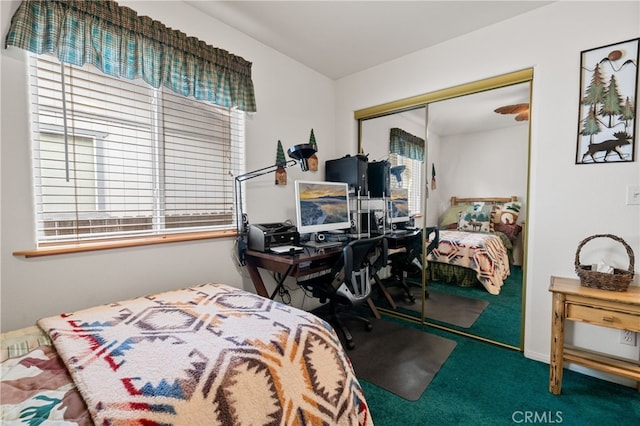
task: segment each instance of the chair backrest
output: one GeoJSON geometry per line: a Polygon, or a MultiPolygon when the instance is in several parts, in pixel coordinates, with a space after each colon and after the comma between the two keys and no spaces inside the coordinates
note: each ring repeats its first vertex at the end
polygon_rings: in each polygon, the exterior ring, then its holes
{"type": "Polygon", "coordinates": [[[427,245],[427,251],[426,249],[427,254],[430,254],[434,249],[438,247],[439,243],[439,231],[438,227],[429,227],[425,229],[426,233],[426,239],[431,242],[427,245]]]}
{"type": "Polygon", "coordinates": [[[341,270],[334,272],[336,289],[336,294],[348,299],[351,303],[356,304],[365,300],[371,294],[371,288],[370,279],[373,274],[371,271],[375,270],[374,263],[378,266],[378,261],[382,256],[386,265],[386,239],[382,235],[377,237],[355,240],[350,242],[343,248],[342,259],[333,267],[341,270]]]}
{"type": "MultiPolygon", "coordinates": [[[[418,257],[421,255],[423,242],[422,235],[423,230],[420,230],[420,232],[417,232],[413,235],[407,238],[405,246],[406,250],[410,257],[414,256],[418,257]]],[[[424,229],[426,235],[426,239],[428,243],[426,248],[427,254],[431,253],[434,249],[438,247],[439,243],[439,229],[436,227],[429,227],[424,229]]]]}

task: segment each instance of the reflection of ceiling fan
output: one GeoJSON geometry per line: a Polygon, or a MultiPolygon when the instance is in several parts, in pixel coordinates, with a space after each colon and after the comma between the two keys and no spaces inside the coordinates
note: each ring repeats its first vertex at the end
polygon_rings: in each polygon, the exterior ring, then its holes
{"type": "Polygon", "coordinates": [[[516,114],[515,121],[524,121],[528,120],[529,116],[529,103],[518,103],[520,104],[508,105],[493,110],[497,113],[502,114],[516,114]]]}

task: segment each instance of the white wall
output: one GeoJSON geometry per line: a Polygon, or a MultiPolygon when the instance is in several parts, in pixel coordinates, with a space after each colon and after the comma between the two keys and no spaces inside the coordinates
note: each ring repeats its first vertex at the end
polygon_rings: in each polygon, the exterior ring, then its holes
{"type": "MultiPolygon", "coordinates": [[[[524,205],[526,195],[528,152],[528,126],[524,124],[495,130],[447,136],[440,136],[439,149],[439,157],[431,157],[437,166],[437,180],[441,203],[432,205],[442,214],[449,205],[451,196],[479,197],[510,196],[517,195],[524,205]]],[[[524,214],[517,219],[522,222],[524,214]]]]}
{"type": "MultiPolygon", "coordinates": [[[[30,137],[25,52],[12,47],[1,51],[1,161],[0,165],[1,199],[0,276],[1,330],[5,331],[33,324],[38,318],[140,295],[207,282],[222,282],[254,291],[246,270],[236,267],[232,238],[186,243],[179,243],[29,259],[13,256],[12,251],[35,248],[29,146],[30,137]]],[[[247,119],[247,171],[273,164],[276,158],[277,141],[281,140],[285,150],[291,145],[308,142],[312,127],[317,140],[322,168],[326,159],[343,155],[341,146],[334,146],[334,126],[335,82],[252,39],[228,27],[181,2],[169,1],[119,1],[120,5],[129,7],[217,47],[221,47],[252,62],[258,112],[247,119]]],[[[325,174],[321,171],[315,176],[304,175],[298,167],[289,169],[290,185],[275,187],[273,174],[247,182],[247,212],[251,221],[256,223],[295,218],[293,180],[301,177],[316,179],[325,174]]],[[[19,1],[1,1],[0,33],[4,36],[8,30],[11,17],[18,6],[19,1]]]]}
{"type": "MultiPolygon", "coordinates": [[[[357,134],[352,111],[388,102],[514,71],[534,67],[534,76],[531,121],[531,169],[528,213],[528,234],[525,345],[525,356],[549,362],[551,297],[548,290],[551,275],[576,277],[573,263],[577,245],[587,236],[598,233],[610,233],[622,237],[633,249],[637,257],[640,253],[640,206],[625,206],[626,185],[640,184],[640,162],[597,165],[574,165],[575,158],[581,51],[635,38],[640,34],[640,2],[556,2],[523,15],[342,79],[338,81],[337,137],[345,139],[357,134]],[[615,23],[603,26],[603,16],[611,16],[615,23]]],[[[580,334],[580,327],[569,331],[568,338],[605,348],[609,352],[638,358],[638,349],[618,344],[618,333],[607,329],[598,335],[598,341],[580,334]]],[[[626,252],[612,241],[611,257],[623,267],[629,266],[626,252]]]]}

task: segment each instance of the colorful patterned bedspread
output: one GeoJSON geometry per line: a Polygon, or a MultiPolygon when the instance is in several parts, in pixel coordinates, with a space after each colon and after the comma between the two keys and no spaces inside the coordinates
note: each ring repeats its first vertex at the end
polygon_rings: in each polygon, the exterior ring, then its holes
{"type": "MultiPolygon", "coordinates": [[[[95,424],[114,425],[134,424],[159,425],[373,425],[361,387],[335,332],[323,321],[311,314],[226,285],[208,284],[200,286],[148,296],[40,320],[38,324],[50,334],[60,357],[66,366],[78,389],[95,424]]],[[[20,424],[20,410],[13,410],[16,424],[20,424]]],[[[16,362],[16,358],[3,362],[3,387],[5,362],[16,362]]],[[[3,416],[8,413],[3,404],[3,416]]],[[[8,407],[19,405],[17,400],[8,407]]]]}
{"type": "Polygon", "coordinates": [[[52,345],[42,345],[22,355],[8,359],[2,363],[0,389],[1,400],[0,411],[0,424],[7,425],[28,425],[35,426],[43,424],[57,424],[86,426],[94,424],[86,406],[65,366],[52,345]]]}
{"type": "Polygon", "coordinates": [[[494,295],[499,294],[504,281],[510,274],[509,257],[506,249],[500,237],[494,234],[469,232],[450,230],[440,230],[439,235],[439,246],[431,252],[427,258],[428,262],[440,262],[472,269],[476,272],[478,281],[485,287],[488,292],[494,295]]]}

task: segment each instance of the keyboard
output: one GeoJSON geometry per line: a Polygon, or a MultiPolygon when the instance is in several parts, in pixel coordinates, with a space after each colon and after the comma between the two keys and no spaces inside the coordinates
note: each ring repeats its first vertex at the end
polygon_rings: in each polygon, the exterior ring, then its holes
{"type": "Polygon", "coordinates": [[[270,248],[270,251],[275,253],[278,254],[286,254],[291,253],[291,251],[295,252],[299,252],[304,250],[304,248],[299,246],[289,245],[284,245],[282,246],[278,246],[270,248]]]}

